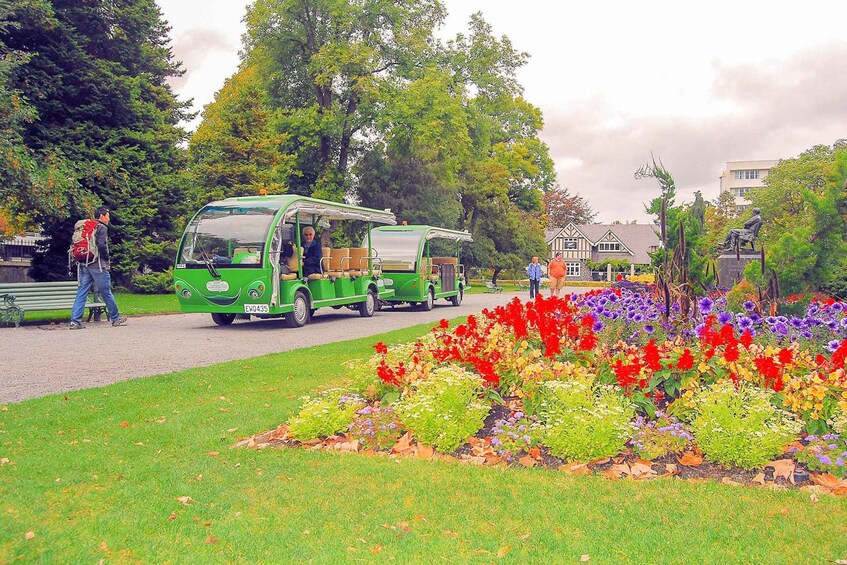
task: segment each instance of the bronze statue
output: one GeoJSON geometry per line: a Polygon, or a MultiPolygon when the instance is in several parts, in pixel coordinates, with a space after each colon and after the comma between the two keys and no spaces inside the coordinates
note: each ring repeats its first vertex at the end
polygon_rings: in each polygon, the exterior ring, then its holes
{"type": "Polygon", "coordinates": [[[721,247],[728,249],[731,248],[740,248],[749,243],[752,250],[756,251],[754,244],[762,224],[762,220],[759,208],[752,208],[752,217],[745,222],[743,228],[739,229],[731,229],[721,247]]]}

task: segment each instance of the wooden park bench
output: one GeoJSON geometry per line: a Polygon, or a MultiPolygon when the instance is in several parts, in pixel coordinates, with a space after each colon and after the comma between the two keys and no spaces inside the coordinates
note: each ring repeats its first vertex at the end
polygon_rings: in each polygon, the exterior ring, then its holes
{"type": "MultiPolygon", "coordinates": [[[[9,324],[13,323],[17,328],[23,320],[26,312],[42,310],[59,310],[72,308],[76,296],[78,285],[77,281],[57,282],[0,283],[0,324],[9,324]]],[[[89,320],[93,317],[98,320],[106,305],[101,300],[97,293],[89,293],[86,305],[89,310],[89,320]]]]}
{"type": "Polygon", "coordinates": [[[503,291],[503,287],[499,285],[495,285],[491,282],[489,281],[485,281],[486,292],[489,293],[499,293],[503,291]]]}

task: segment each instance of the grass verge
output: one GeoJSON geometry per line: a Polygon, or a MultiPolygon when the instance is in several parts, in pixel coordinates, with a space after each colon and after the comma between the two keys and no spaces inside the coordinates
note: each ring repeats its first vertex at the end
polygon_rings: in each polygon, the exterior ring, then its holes
{"type": "Polygon", "coordinates": [[[646,482],[612,481],[547,470],[467,467],[456,463],[295,450],[233,449],[235,440],[283,423],[299,405],[299,397],[344,378],[343,360],[368,356],[375,341],[399,344],[427,330],[424,325],[379,336],[221,364],[8,405],[0,411],[0,461],[7,459],[0,467],[0,562],[43,560],[47,562],[180,562],[335,562],[344,561],[575,562],[587,554],[591,563],[652,562],[830,562],[847,557],[847,499],[823,495],[816,503],[806,491],[776,491],[672,480],[646,482]]]}

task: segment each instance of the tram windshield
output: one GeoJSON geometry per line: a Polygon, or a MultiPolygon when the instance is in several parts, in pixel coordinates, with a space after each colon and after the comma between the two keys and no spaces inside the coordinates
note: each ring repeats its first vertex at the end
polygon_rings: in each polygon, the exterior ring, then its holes
{"type": "Polygon", "coordinates": [[[261,267],[264,249],[270,227],[279,208],[279,204],[267,203],[239,203],[235,205],[211,205],[204,208],[189,222],[178,257],[186,267],[206,267],[210,265],[244,268],[252,268],[261,267]]]}

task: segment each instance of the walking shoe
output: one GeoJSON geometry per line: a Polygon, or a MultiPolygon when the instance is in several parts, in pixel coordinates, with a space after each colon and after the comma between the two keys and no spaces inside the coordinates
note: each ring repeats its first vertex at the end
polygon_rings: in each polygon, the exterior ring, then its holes
{"type": "Polygon", "coordinates": [[[116,326],[115,327],[123,325],[127,322],[128,318],[125,316],[119,316],[119,317],[112,320],[111,322],[112,326],[116,326]]]}
{"type": "Polygon", "coordinates": [[[72,321],[69,326],[70,331],[71,330],[76,330],[85,329],[83,325],[82,324],[78,322],[72,321]]]}

